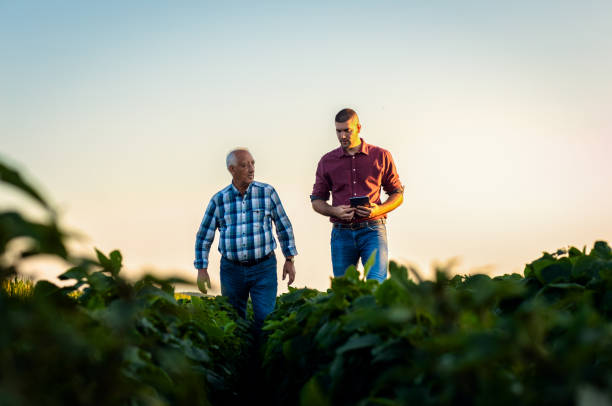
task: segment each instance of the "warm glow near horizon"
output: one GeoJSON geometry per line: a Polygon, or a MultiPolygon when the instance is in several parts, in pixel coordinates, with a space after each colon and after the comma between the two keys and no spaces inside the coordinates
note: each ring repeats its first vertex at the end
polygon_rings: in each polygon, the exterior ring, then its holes
{"type": "MultiPolygon", "coordinates": [[[[608,78],[612,67],[612,7],[611,3],[518,2],[511,7],[482,1],[460,6],[452,2],[414,6],[382,2],[375,5],[290,5],[264,7],[248,3],[240,8],[194,4],[181,6],[66,3],[52,6],[43,2],[3,4],[0,8],[0,47],[4,54],[0,70],[0,155],[24,170],[58,208],[64,225],[89,237],[73,245],[78,252],[121,250],[130,276],[148,270],[196,279],[192,264],[195,233],[210,197],[231,181],[224,163],[226,153],[237,146],[248,146],[256,160],[256,179],[275,186],[294,226],[298,249],[296,285],[327,289],[331,273],[329,220],[312,211],[309,198],[319,157],[337,146],[332,117],[342,107],[352,107],[359,113],[364,140],[391,151],[406,191],[403,205],[388,216],[389,258],[416,265],[425,277],[431,277],[431,263],[459,259],[454,272],[522,273],[524,265],[545,252],[572,245],[590,248],[597,239],[612,242],[612,192],[610,188],[612,145],[612,81],[608,78]]],[[[23,205],[10,189],[1,188],[0,208],[23,205]]],[[[210,257],[211,276],[218,281],[218,233],[210,257]]],[[[37,277],[53,277],[61,266],[36,273],[37,277]]],[[[279,293],[287,290],[279,280],[279,293]]]]}

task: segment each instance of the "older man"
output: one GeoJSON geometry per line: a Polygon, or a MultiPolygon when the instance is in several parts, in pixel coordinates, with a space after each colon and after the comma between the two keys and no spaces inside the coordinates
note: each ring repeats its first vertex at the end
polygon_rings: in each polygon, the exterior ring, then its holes
{"type": "Polygon", "coordinates": [[[331,239],[331,254],[334,277],[342,276],[350,265],[356,265],[360,257],[364,265],[371,255],[375,253],[374,262],[367,277],[381,282],[386,278],[388,254],[386,228],[386,214],[399,206],[403,200],[403,189],[393,160],[388,150],[367,143],[360,137],[361,125],[355,110],[343,108],[335,117],[336,133],[340,146],[326,154],[319,161],[311,198],[312,207],[318,213],[329,217],[333,225],[331,239]],[[381,199],[381,188],[389,195],[388,199],[383,203],[381,199]],[[358,199],[350,198],[361,198],[366,203],[357,203],[358,199]],[[331,192],[332,204],[327,203],[331,192]]]}
{"type": "Polygon", "coordinates": [[[272,222],[274,222],[283,254],[286,258],[283,268],[283,280],[288,276],[288,285],[292,284],[295,278],[294,258],[297,254],[292,227],[274,187],[254,180],[255,162],[249,150],[240,148],[232,151],[228,155],[226,161],[227,168],[232,176],[232,183],[217,193],[211,198],[196,236],[194,265],[198,272],[198,286],[205,294],[207,285],[210,289],[210,280],[208,272],[208,256],[217,227],[220,233],[219,248],[221,255],[220,274],[222,295],[227,297],[242,318],[246,318],[246,305],[250,294],[252,300],[255,322],[255,329],[259,330],[266,316],[274,309],[277,292],[276,258],[274,252],[276,242],[272,233],[272,222]]]}

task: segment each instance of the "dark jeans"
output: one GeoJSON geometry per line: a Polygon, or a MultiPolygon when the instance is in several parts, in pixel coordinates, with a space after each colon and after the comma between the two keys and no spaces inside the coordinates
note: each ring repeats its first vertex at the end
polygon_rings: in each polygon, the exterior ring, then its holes
{"type": "Polygon", "coordinates": [[[364,266],[372,253],[376,249],[376,254],[374,263],[366,279],[374,279],[382,282],[387,278],[388,254],[386,228],[385,224],[378,224],[354,230],[333,227],[331,238],[331,251],[334,277],[342,276],[350,265],[356,266],[360,257],[364,266]]]}
{"type": "Polygon", "coordinates": [[[270,258],[258,264],[251,266],[238,265],[229,261],[222,256],[220,267],[221,291],[223,296],[226,296],[242,318],[246,318],[246,307],[248,298],[250,293],[254,314],[254,327],[256,331],[260,330],[267,315],[274,310],[277,292],[277,263],[276,258],[273,254],[270,258]]]}

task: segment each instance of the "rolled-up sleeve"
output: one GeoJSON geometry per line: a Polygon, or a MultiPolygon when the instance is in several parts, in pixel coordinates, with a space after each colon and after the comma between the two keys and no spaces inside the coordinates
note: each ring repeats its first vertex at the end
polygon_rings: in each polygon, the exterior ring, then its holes
{"type": "Polygon", "coordinates": [[[311,201],[319,199],[326,201],[330,198],[331,185],[325,174],[324,167],[324,163],[322,158],[318,164],[315,177],[315,182],[313,186],[313,190],[310,196],[311,201]]]}
{"type": "Polygon", "coordinates": [[[208,257],[210,250],[210,248],[214,240],[214,236],[217,226],[218,208],[213,198],[211,199],[206,210],[198,231],[196,235],[195,252],[195,258],[194,265],[196,269],[208,268],[208,257]]]}
{"type": "Polygon", "coordinates": [[[296,248],[294,236],[291,223],[282,205],[280,198],[275,190],[273,189],[271,194],[272,208],[272,218],[275,224],[277,234],[283,255],[286,257],[290,256],[294,256],[298,253],[296,248]]]}
{"type": "Polygon", "coordinates": [[[403,187],[400,181],[398,173],[394,162],[390,152],[385,150],[384,159],[384,170],[383,175],[381,181],[381,185],[383,189],[388,195],[394,193],[403,193],[403,187]]]}

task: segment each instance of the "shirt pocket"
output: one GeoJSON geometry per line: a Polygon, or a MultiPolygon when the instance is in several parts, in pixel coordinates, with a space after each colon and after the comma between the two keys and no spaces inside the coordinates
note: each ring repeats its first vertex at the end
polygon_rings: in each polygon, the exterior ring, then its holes
{"type": "Polygon", "coordinates": [[[253,210],[253,227],[255,231],[258,231],[264,228],[265,228],[267,222],[269,222],[270,215],[269,212],[264,209],[257,209],[253,210]]]}

